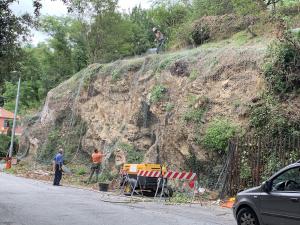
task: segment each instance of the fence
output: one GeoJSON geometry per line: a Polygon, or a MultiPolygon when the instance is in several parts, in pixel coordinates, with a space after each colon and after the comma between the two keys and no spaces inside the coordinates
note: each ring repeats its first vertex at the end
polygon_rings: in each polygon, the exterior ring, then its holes
{"type": "Polygon", "coordinates": [[[246,136],[241,138],[236,138],[229,141],[229,146],[228,159],[225,166],[224,180],[222,190],[221,196],[230,195],[228,196],[233,196],[239,191],[249,187],[258,186],[275,172],[281,168],[300,159],[300,136],[280,136],[275,138],[269,137],[246,136]]]}

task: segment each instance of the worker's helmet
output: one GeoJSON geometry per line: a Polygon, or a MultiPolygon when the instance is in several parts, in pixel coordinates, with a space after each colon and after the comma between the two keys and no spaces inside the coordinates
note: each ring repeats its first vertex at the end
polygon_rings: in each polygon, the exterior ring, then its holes
{"type": "Polygon", "coordinates": [[[158,30],[156,27],[153,27],[152,31],[155,32],[158,30]]]}

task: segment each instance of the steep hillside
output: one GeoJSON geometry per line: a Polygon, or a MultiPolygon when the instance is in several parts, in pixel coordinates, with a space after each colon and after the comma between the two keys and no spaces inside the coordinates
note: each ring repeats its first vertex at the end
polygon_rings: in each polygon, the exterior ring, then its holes
{"type": "Polygon", "coordinates": [[[246,34],[241,34],[232,39],[220,42],[216,44],[206,44],[199,48],[178,52],[159,55],[151,55],[143,57],[117,61],[110,64],[95,64],[91,65],[49,92],[44,106],[39,116],[31,120],[22,139],[23,152],[30,146],[28,157],[41,162],[49,162],[56,149],[60,146],[65,147],[67,161],[85,162],[86,153],[91,153],[94,148],[101,148],[110,153],[107,157],[110,169],[127,161],[134,162],[163,162],[171,167],[186,168],[186,160],[192,153],[204,162],[211,161],[211,157],[203,146],[203,135],[209,123],[218,118],[225,119],[235,126],[247,129],[249,121],[249,106],[258,99],[264,88],[264,82],[261,73],[261,68],[269,41],[261,39],[247,40],[246,34]]]}

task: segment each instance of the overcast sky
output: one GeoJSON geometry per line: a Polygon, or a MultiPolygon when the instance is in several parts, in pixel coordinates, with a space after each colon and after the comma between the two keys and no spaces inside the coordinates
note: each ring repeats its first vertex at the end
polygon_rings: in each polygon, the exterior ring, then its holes
{"type": "MultiPolygon", "coordinates": [[[[41,1],[43,6],[41,10],[41,15],[45,15],[62,16],[67,15],[67,7],[59,0],[54,1],[48,0],[43,0],[41,1]]],[[[13,11],[17,14],[22,14],[26,12],[32,14],[34,10],[32,4],[32,0],[20,0],[17,2],[13,3],[11,7],[13,11]]],[[[149,0],[119,0],[119,6],[121,10],[127,10],[132,8],[137,5],[141,4],[142,8],[147,8],[151,5],[150,4],[149,0]]],[[[44,41],[47,37],[46,35],[40,32],[34,31],[33,32],[32,42],[35,46],[38,42],[44,41]]]]}

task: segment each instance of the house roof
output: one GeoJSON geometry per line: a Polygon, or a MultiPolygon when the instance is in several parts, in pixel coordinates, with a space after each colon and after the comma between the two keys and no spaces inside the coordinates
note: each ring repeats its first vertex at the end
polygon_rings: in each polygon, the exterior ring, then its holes
{"type": "Polygon", "coordinates": [[[0,107],[0,118],[2,118],[13,119],[14,117],[14,113],[11,112],[4,109],[0,107]]]}

